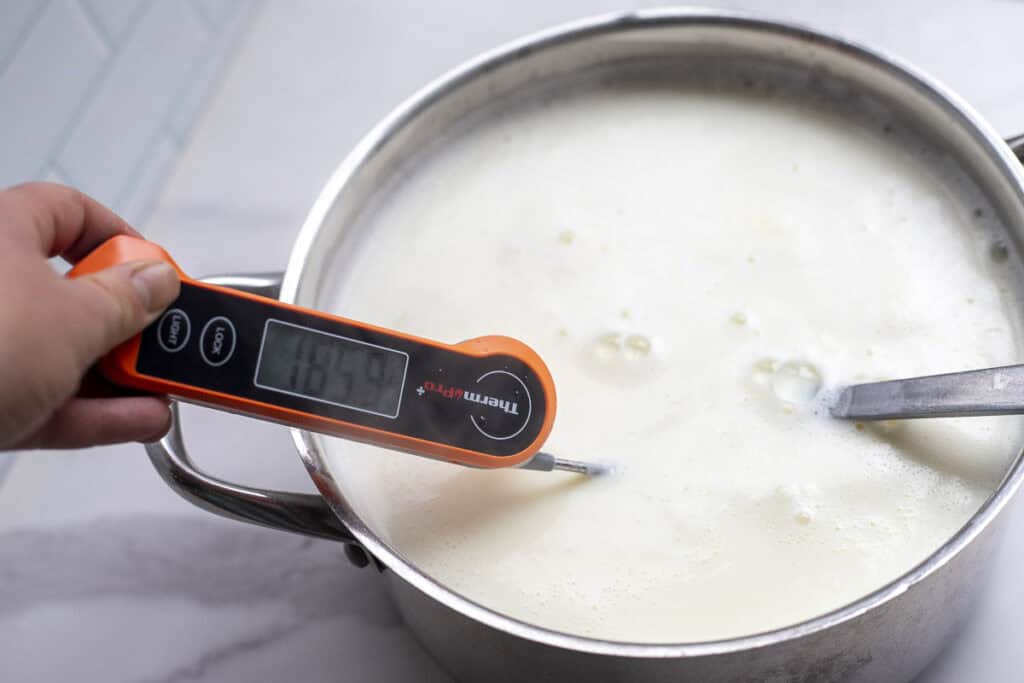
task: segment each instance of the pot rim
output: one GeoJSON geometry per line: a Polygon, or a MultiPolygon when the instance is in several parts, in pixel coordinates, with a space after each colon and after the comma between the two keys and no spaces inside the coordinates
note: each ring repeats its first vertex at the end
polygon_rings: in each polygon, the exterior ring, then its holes
{"type": "MultiPolygon", "coordinates": [[[[1015,181],[1024,207],[1024,171],[998,134],[977,112],[946,86],[898,58],[883,51],[791,22],[758,18],[748,14],[696,8],[663,8],[604,14],[568,22],[527,35],[475,56],[430,82],[399,105],[367,133],[339,165],[318,196],[298,234],[290,255],[279,299],[294,304],[311,250],[338,195],[370,156],[408,122],[452,90],[499,64],[515,60],[524,53],[550,48],[593,36],[623,30],[699,24],[719,25],[774,32],[823,45],[895,74],[939,99],[979,134],[988,154],[998,160],[1015,181]]],[[[648,658],[700,657],[747,651],[809,636],[856,618],[884,604],[912,588],[947,563],[976,538],[997,517],[1024,481],[1024,452],[1018,453],[998,487],[961,529],[922,562],[888,584],[844,606],[808,620],[769,631],[731,638],[687,643],[631,643],[578,636],[541,627],[505,615],[473,601],[444,586],[405,560],[368,528],[346,500],[312,434],[292,428],[292,438],[313,481],[329,506],[364,548],[400,578],[437,601],[468,618],[498,630],[534,642],[580,652],[621,657],[648,658]]]]}

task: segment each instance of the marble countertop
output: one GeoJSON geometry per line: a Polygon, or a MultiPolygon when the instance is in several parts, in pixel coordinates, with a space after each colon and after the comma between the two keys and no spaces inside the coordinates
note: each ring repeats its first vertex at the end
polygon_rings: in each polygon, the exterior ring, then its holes
{"type": "MultiPolygon", "coordinates": [[[[165,487],[137,444],[82,452],[18,454],[0,486],[0,679],[25,683],[69,679],[112,682],[407,681],[450,681],[403,626],[375,572],[350,567],[338,546],[223,520],[190,506],[165,487]]],[[[527,32],[575,17],[635,7],[633,2],[598,0],[547,2],[348,2],[265,4],[145,229],[193,273],[281,269],[304,215],[333,167],[371,125],[404,97],[447,68],[480,51],[527,32]],[[210,249],[211,235],[224,247],[210,249]]],[[[778,0],[774,2],[702,2],[802,22],[893,51],[947,82],[1006,135],[1024,132],[1024,40],[1024,2],[1005,0],[954,3],[865,1],[854,3],[778,0]]],[[[1006,540],[987,593],[964,632],[919,679],[918,683],[1018,679],[1021,662],[1018,616],[1024,605],[1024,589],[1016,569],[1024,558],[1024,502],[1010,508],[1006,540]]],[[[303,491],[312,490],[284,428],[194,408],[185,410],[186,437],[196,457],[210,473],[250,484],[303,491]]]]}

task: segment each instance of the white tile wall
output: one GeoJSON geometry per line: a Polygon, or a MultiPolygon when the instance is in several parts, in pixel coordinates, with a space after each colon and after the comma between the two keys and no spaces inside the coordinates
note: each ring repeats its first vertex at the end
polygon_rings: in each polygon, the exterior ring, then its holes
{"type": "Polygon", "coordinates": [[[144,15],[104,74],[85,107],[76,117],[70,136],[61,147],[55,162],[77,186],[92,195],[111,199],[117,204],[135,170],[144,168],[153,141],[164,124],[163,119],[171,108],[179,91],[209,44],[209,37],[197,12],[186,2],[158,2],[144,15]]]}
{"type": "Polygon", "coordinates": [[[259,0],[0,0],[0,188],[30,179],[48,179],[73,184],[114,208],[135,224],[143,223],[180,153],[260,4],[259,0]]]}
{"type": "MultiPolygon", "coordinates": [[[[0,188],[35,178],[77,186],[118,211],[136,226],[143,223],[179,158],[216,85],[229,66],[233,53],[259,8],[260,0],[0,0],[0,188]]],[[[0,453],[0,481],[9,465],[11,456],[0,453]]]]}

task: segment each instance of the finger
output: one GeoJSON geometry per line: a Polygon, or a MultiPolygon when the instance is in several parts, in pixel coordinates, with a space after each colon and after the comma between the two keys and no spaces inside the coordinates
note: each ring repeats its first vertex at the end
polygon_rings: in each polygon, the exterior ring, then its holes
{"type": "Polygon", "coordinates": [[[167,400],[161,397],[129,397],[127,398],[93,399],[73,398],[58,410],[41,428],[14,448],[44,448],[48,449],[77,448],[137,441],[144,442],[156,441],[168,432],[171,416],[167,400]]]}
{"type": "Polygon", "coordinates": [[[112,211],[78,190],[53,183],[35,182],[17,186],[0,193],[0,216],[4,216],[4,230],[15,232],[9,236],[18,240],[25,239],[47,257],[62,256],[71,263],[75,263],[109,238],[119,234],[139,235],[125,221],[112,211]],[[19,229],[15,231],[13,226],[30,225],[28,230],[19,229]]]}
{"type": "Polygon", "coordinates": [[[122,264],[72,280],[61,281],[69,295],[63,301],[69,307],[68,318],[74,321],[74,335],[69,341],[78,353],[80,371],[84,373],[97,359],[128,338],[138,333],[158,316],[162,310],[179,295],[180,281],[176,271],[167,263],[160,261],[138,261],[122,264]]]}
{"type": "Polygon", "coordinates": [[[75,396],[82,398],[106,398],[140,396],[152,396],[151,392],[140,391],[120,386],[109,381],[97,367],[93,367],[83,376],[75,396]]]}

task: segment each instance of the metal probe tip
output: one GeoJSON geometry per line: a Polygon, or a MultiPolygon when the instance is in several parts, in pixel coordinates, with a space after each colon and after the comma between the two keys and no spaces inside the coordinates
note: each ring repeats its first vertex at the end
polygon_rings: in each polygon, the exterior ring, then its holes
{"type": "Polygon", "coordinates": [[[589,463],[566,459],[561,459],[555,458],[552,469],[566,471],[589,476],[601,475],[607,473],[607,467],[603,465],[595,463],[589,463]]]}
{"type": "Polygon", "coordinates": [[[560,470],[588,476],[594,476],[607,473],[610,468],[601,464],[558,458],[547,452],[538,452],[531,460],[519,467],[523,469],[542,471],[560,470]]]}

